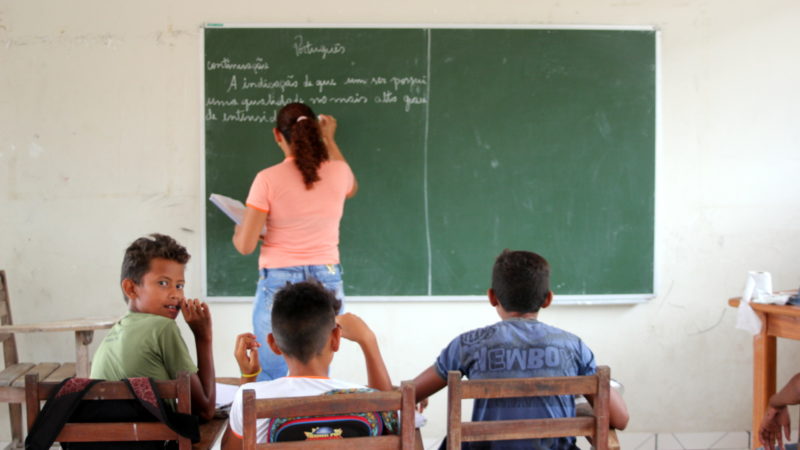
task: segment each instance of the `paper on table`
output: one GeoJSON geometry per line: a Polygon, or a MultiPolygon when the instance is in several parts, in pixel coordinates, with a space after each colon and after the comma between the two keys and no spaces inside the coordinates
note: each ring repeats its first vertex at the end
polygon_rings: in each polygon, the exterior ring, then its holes
{"type": "Polygon", "coordinates": [[[221,408],[230,405],[233,401],[236,393],[239,387],[238,385],[225,384],[221,383],[216,383],[216,407],[221,408]]]}
{"type": "Polygon", "coordinates": [[[427,418],[421,413],[417,411],[415,411],[415,428],[420,428],[426,425],[427,423],[427,418]]]}
{"type": "Polygon", "coordinates": [[[763,272],[749,271],[745,287],[737,312],[737,317],[736,328],[744,330],[753,335],[759,334],[762,327],[761,321],[750,305],[751,299],[755,294],[755,301],[761,300],[772,293],[771,275],[767,272],[763,272]]]}
{"type": "Polygon", "coordinates": [[[735,326],[737,329],[741,329],[748,332],[752,335],[755,335],[760,333],[762,325],[761,321],[748,302],[741,300],[737,311],[737,321],[735,326]]]}

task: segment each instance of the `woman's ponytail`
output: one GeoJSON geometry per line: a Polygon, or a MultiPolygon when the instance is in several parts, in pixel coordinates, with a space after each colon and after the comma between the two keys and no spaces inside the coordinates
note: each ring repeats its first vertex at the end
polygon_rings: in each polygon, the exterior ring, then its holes
{"type": "Polygon", "coordinates": [[[277,127],[289,144],[294,156],[296,165],[302,174],[306,189],[311,189],[316,181],[320,180],[318,170],[322,162],[328,159],[328,152],[322,140],[318,121],[310,107],[301,103],[292,103],[283,107],[279,112],[277,118],[277,127]]]}

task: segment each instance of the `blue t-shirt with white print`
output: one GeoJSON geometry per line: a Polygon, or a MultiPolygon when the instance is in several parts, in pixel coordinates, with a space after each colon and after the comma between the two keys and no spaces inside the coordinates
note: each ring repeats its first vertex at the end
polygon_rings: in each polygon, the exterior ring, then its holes
{"type": "MultiPolygon", "coordinates": [[[[513,318],[461,334],[442,351],[435,364],[438,374],[446,380],[448,371],[457,370],[470,379],[543,377],[592,375],[597,371],[593,353],[577,336],[534,319],[521,319],[513,318]]],[[[571,417],[575,416],[574,396],[549,396],[500,399],[475,399],[472,421],[482,421],[571,417]]],[[[503,441],[472,443],[469,448],[478,448],[575,449],[575,437],[546,439],[503,441]]]]}

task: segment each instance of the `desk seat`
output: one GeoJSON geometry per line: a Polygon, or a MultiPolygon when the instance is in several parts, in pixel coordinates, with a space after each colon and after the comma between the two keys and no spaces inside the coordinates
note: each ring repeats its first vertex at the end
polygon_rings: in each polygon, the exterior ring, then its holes
{"type": "Polygon", "coordinates": [[[24,396],[25,376],[28,374],[37,374],[38,378],[47,381],[59,381],[76,375],[76,367],[75,363],[65,363],[47,362],[38,364],[30,363],[19,363],[11,365],[0,372],[0,402],[7,402],[20,403],[24,401],[24,396]]]}

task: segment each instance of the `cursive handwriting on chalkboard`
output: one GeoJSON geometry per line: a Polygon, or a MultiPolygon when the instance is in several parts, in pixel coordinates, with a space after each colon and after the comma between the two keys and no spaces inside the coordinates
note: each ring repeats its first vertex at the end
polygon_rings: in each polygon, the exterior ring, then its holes
{"type": "Polygon", "coordinates": [[[302,35],[295,36],[293,47],[297,56],[314,55],[320,55],[323,60],[327,58],[328,55],[341,55],[346,53],[346,47],[340,43],[335,43],[328,45],[320,44],[322,45],[314,45],[311,41],[306,41],[302,35]]]}
{"type": "Polygon", "coordinates": [[[206,67],[209,72],[216,70],[239,71],[251,71],[256,74],[260,71],[265,71],[269,69],[269,64],[260,57],[256,57],[254,61],[232,63],[229,58],[226,57],[219,61],[207,61],[206,67]]]}
{"type": "MultiPolygon", "coordinates": [[[[206,98],[206,121],[238,122],[245,123],[268,123],[274,121],[277,109],[289,102],[304,102],[312,106],[331,105],[396,105],[407,113],[428,103],[426,88],[428,79],[424,76],[405,74],[369,74],[316,77],[309,74],[294,74],[273,78],[261,75],[254,77],[246,75],[253,67],[247,63],[234,63],[226,58],[222,60],[229,69],[224,70],[238,70],[231,67],[239,67],[238,71],[228,76],[225,82],[224,97],[210,96],[206,98]]],[[[267,62],[259,61],[266,67],[267,62]]]]}
{"type": "MultiPolygon", "coordinates": [[[[289,75],[284,79],[272,80],[260,77],[256,80],[250,80],[244,76],[239,89],[266,89],[270,90],[274,89],[278,89],[282,92],[289,88],[296,88],[299,86],[299,82],[295,80],[293,75],[289,75]]],[[[235,78],[235,74],[234,76],[231,78],[235,78]]],[[[229,89],[230,91],[230,84],[229,89]]]]}
{"type": "Polygon", "coordinates": [[[260,124],[273,121],[279,108],[290,102],[304,102],[312,106],[335,105],[358,108],[368,105],[384,109],[392,108],[409,114],[428,105],[428,79],[424,71],[406,68],[395,71],[374,67],[368,68],[354,60],[342,64],[342,58],[335,63],[331,57],[345,55],[348,50],[342,43],[323,39],[312,40],[302,34],[297,34],[290,40],[280,46],[285,49],[289,47],[293,58],[313,56],[320,59],[297,67],[303,67],[302,71],[287,72],[282,64],[267,60],[269,55],[245,58],[225,55],[206,62],[206,92],[214,92],[205,99],[205,121],[210,122],[218,121],[260,124]]]}

